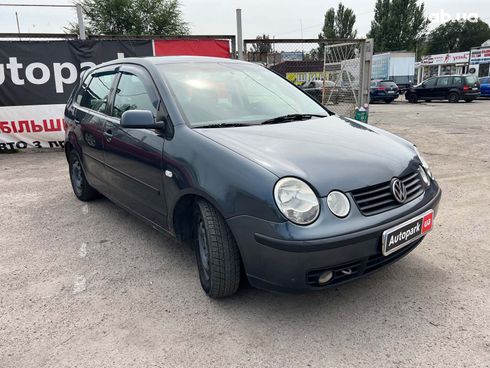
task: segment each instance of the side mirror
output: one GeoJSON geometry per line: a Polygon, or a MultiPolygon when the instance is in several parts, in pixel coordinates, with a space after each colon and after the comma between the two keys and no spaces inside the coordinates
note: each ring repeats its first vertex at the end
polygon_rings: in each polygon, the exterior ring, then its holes
{"type": "Polygon", "coordinates": [[[138,129],[155,129],[160,128],[156,123],[154,118],[153,113],[147,110],[130,110],[124,112],[121,117],[120,122],[121,127],[125,128],[138,129]]]}

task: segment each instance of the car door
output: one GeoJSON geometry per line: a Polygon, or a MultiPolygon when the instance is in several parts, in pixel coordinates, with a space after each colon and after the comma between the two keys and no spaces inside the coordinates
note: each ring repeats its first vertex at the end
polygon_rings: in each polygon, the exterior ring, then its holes
{"type": "Polygon", "coordinates": [[[104,131],[105,140],[104,144],[105,160],[113,189],[114,199],[124,206],[151,221],[166,228],[166,206],[163,188],[163,169],[162,158],[164,142],[164,138],[159,130],[145,129],[134,129],[122,128],[119,123],[123,112],[130,110],[150,110],[156,118],[163,105],[156,88],[148,72],[141,67],[134,65],[123,65],[120,69],[116,87],[114,91],[111,106],[111,118],[106,120],[104,131]]]}
{"type": "Polygon", "coordinates": [[[435,78],[430,78],[423,82],[421,86],[417,88],[417,94],[420,99],[430,99],[434,98],[434,91],[436,82],[436,78],[434,77],[435,78]]]}
{"type": "Polygon", "coordinates": [[[117,74],[115,67],[106,67],[95,71],[86,78],[74,100],[72,107],[73,119],[77,127],[76,131],[78,143],[81,151],[85,174],[89,182],[95,187],[103,192],[107,190],[108,185],[104,162],[104,139],[103,135],[104,131],[104,122],[107,117],[108,99],[117,74]]]}
{"type": "Polygon", "coordinates": [[[446,99],[448,96],[449,92],[451,88],[451,83],[452,77],[450,76],[445,76],[437,78],[436,86],[434,90],[434,94],[433,95],[434,99],[446,99]]]}

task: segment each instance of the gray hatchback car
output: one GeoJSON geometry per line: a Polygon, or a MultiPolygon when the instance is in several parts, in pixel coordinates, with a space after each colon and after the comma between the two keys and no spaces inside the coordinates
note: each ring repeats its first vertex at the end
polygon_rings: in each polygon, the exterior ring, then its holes
{"type": "Polygon", "coordinates": [[[441,191],[428,166],[414,145],[401,138],[377,128],[335,115],[288,81],[261,66],[234,60],[199,57],[161,57],[116,60],[95,67],[85,73],[66,104],[66,154],[73,191],[80,200],[88,201],[103,195],[160,230],[195,247],[201,285],[209,296],[217,298],[234,294],[245,279],[258,288],[288,291],[318,290],[353,280],[401,258],[415,248],[432,228],[441,195],[441,191]]]}

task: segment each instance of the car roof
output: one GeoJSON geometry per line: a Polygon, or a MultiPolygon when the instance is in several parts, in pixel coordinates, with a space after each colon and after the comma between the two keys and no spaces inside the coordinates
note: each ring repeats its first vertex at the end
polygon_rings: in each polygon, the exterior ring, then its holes
{"type": "Polygon", "coordinates": [[[117,64],[126,63],[139,64],[144,66],[149,64],[156,65],[166,64],[187,63],[224,63],[247,64],[252,64],[247,62],[239,60],[233,59],[215,57],[195,56],[150,56],[148,57],[130,57],[121,59],[117,59],[113,60],[97,65],[97,68],[117,64]]]}

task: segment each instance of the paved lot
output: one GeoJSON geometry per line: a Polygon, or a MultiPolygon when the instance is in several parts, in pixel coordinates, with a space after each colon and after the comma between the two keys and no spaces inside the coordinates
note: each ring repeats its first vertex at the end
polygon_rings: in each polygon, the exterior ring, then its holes
{"type": "Polygon", "coordinates": [[[371,123],[403,136],[418,144],[431,164],[444,192],[435,230],[413,253],[401,261],[361,280],[326,292],[303,295],[282,295],[246,288],[230,299],[213,302],[201,292],[192,251],[162,235],[104,199],[86,205],[76,200],[69,185],[66,162],[61,152],[30,154],[0,155],[0,290],[0,367],[247,367],[490,367],[490,361],[490,142],[490,101],[478,101],[471,104],[428,103],[415,105],[399,102],[390,105],[378,104],[371,106],[371,123]]]}

